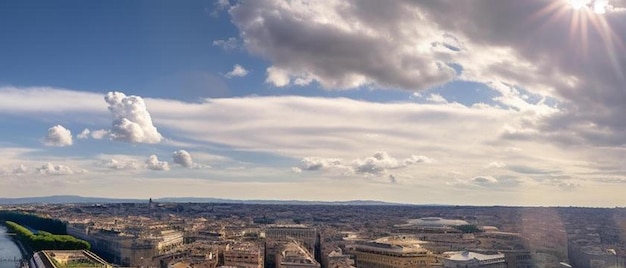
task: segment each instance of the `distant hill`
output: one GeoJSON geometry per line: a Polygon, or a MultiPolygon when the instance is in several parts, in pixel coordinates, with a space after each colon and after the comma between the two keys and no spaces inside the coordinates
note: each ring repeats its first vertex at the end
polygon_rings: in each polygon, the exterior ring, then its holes
{"type": "MultiPolygon", "coordinates": [[[[243,204],[267,204],[290,205],[376,205],[380,206],[389,205],[408,205],[408,204],[384,202],[383,201],[363,200],[339,201],[311,201],[289,200],[238,200],[213,198],[191,197],[169,197],[167,198],[157,198],[153,199],[154,202],[169,203],[220,203],[243,204]]],[[[91,204],[114,203],[146,203],[148,199],[122,199],[112,198],[86,197],[71,195],[58,195],[56,196],[34,197],[12,198],[0,198],[0,204],[69,204],[84,203],[91,204]]]]}
{"type": "Polygon", "coordinates": [[[147,200],[139,199],[121,199],[109,198],[87,197],[78,196],[70,195],[58,195],[56,196],[34,197],[12,198],[0,198],[0,204],[40,204],[44,203],[51,204],[61,204],[84,203],[132,203],[147,202],[147,200]]]}

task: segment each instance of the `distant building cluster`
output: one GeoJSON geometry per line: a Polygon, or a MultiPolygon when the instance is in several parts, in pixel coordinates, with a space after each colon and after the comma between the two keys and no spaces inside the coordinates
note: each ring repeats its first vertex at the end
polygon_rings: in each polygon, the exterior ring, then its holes
{"type": "Polygon", "coordinates": [[[431,267],[452,268],[555,268],[559,267],[594,268],[625,267],[626,253],[626,209],[470,207],[278,205],[178,203],[148,203],[139,204],[14,205],[2,209],[32,212],[66,222],[68,233],[91,243],[93,251],[45,251],[35,254],[26,266],[38,268],[48,267],[63,268],[94,267],[222,268],[407,268],[431,267]]]}

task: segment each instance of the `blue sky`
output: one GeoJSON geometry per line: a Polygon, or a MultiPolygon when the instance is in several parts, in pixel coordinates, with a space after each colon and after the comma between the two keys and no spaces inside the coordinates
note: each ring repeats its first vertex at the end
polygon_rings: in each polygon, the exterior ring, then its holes
{"type": "Polygon", "coordinates": [[[625,182],[623,109],[626,59],[623,55],[626,14],[624,1],[509,1],[426,1],[385,3],[377,1],[132,1],[4,1],[0,3],[0,133],[0,196],[14,197],[65,194],[117,197],[209,196],[222,198],[328,200],[368,199],[412,203],[616,206],[626,201],[616,189],[625,182]]]}

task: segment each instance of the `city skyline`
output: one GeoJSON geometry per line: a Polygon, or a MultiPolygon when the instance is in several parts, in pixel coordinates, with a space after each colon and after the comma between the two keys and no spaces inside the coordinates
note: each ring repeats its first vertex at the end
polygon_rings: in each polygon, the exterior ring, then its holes
{"type": "Polygon", "coordinates": [[[0,135],[0,197],[75,195],[119,198],[206,197],[233,199],[307,200],[320,201],[371,200],[412,204],[558,206],[624,206],[626,197],[620,192],[626,182],[624,109],[626,12],[626,0],[441,1],[227,1],[132,1],[122,3],[70,1],[51,3],[44,1],[0,3],[0,119],[4,127],[0,135]]]}

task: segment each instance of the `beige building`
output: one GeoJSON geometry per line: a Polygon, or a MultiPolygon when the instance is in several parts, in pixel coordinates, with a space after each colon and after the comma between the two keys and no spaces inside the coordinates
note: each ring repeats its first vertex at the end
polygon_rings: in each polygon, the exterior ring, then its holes
{"type": "Polygon", "coordinates": [[[350,257],[349,255],[343,254],[342,250],[341,249],[337,249],[337,250],[332,251],[328,254],[322,258],[325,263],[325,268],[355,268],[354,263],[354,262],[350,257]]]}
{"type": "Polygon", "coordinates": [[[69,234],[89,242],[94,250],[99,253],[103,257],[118,265],[134,267],[144,266],[148,266],[155,256],[166,253],[175,249],[183,244],[183,235],[181,231],[168,230],[152,231],[140,228],[132,234],[128,232],[124,232],[102,229],[77,228],[69,225],[67,229],[69,234]]]}
{"type": "Polygon", "coordinates": [[[261,236],[266,238],[266,251],[267,257],[266,264],[270,267],[278,267],[279,264],[275,257],[283,247],[285,243],[289,243],[295,241],[301,245],[312,255],[314,255],[317,238],[317,229],[303,225],[298,225],[293,224],[289,225],[273,225],[266,228],[261,236]]]}
{"type": "Polygon", "coordinates": [[[224,257],[224,266],[234,267],[241,268],[263,268],[264,266],[263,250],[254,244],[238,244],[236,245],[228,245],[223,253],[224,257]]]}
{"type": "Polygon", "coordinates": [[[265,228],[265,238],[269,240],[278,241],[291,241],[295,240],[301,243],[311,252],[313,252],[315,244],[317,237],[317,232],[315,228],[304,226],[306,225],[276,225],[265,228]]]}
{"type": "Polygon", "coordinates": [[[162,254],[177,248],[183,244],[183,233],[179,231],[171,230],[161,230],[157,234],[153,236],[154,240],[158,242],[157,243],[156,248],[158,253],[162,254]]]}
{"type": "Polygon", "coordinates": [[[436,256],[431,252],[421,246],[422,242],[410,236],[390,236],[367,242],[360,242],[355,245],[352,253],[356,256],[356,267],[361,268],[403,268],[428,267],[441,264],[437,262],[436,256]]]}

